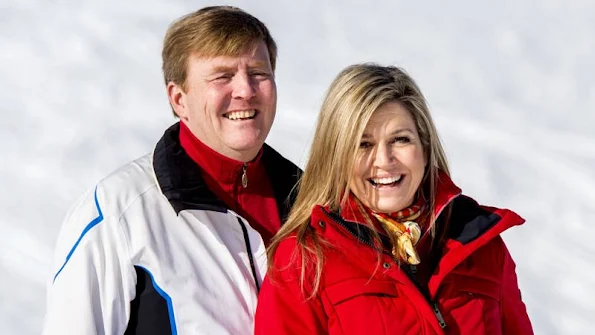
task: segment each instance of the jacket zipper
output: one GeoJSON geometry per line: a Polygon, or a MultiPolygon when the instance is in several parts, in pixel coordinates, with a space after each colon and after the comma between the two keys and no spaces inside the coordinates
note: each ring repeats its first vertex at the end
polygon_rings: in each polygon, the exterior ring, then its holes
{"type": "Polygon", "coordinates": [[[257,292],[260,292],[260,285],[257,277],[255,264],[251,246],[249,238],[247,229],[245,225],[239,217],[237,219],[242,229],[244,240],[245,241],[248,255],[252,274],[254,279],[257,290],[257,292]]]}
{"type": "MultiPolygon", "coordinates": [[[[447,325],[437,303],[438,302],[433,301],[426,296],[423,292],[418,286],[417,281],[412,279],[412,281],[418,290],[425,299],[429,304],[436,318],[441,329],[446,329],[447,325]]],[[[358,236],[354,234],[349,230],[345,224],[325,213],[327,217],[341,226],[359,241],[371,247],[375,250],[387,255],[389,255],[395,264],[398,265],[397,261],[393,255],[385,251],[386,250],[379,249],[370,242],[365,241],[358,236]]],[[[415,274],[417,273],[417,269],[415,265],[412,265],[410,268],[412,273],[415,274]]],[[[407,271],[404,272],[407,274],[407,271]]]]}
{"type": "Polygon", "coordinates": [[[439,308],[437,304],[437,302],[433,302],[432,307],[433,312],[436,317],[441,328],[442,329],[444,329],[448,326],[447,325],[439,308]]]}
{"type": "MultiPolygon", "coordinates": [[[[236,217],[241,227],[246,247],[250,265],[251,272],[258,292],[260,292],[260,286],[257,275],[256,270],[254,259],[247,229],[240,217],[236,217]]],[[[241,185],[244,189],[248,187],[247,167],[247,163],[244,163],[242,167],[241,181],[241,185]]],[[[239,208],[239,202],[238,205],[239,208]]]]}
{"type": "Polygon", "coordinates": [[[244,163],[242,168],[241,183],[243,188],[247,188],[248,184],[247,167],[247,163],[244,163]]]}

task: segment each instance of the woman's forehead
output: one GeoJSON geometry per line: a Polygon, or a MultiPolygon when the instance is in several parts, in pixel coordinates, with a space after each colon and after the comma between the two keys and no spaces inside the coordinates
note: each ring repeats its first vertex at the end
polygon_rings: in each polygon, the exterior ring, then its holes
{"type": "Polygon", "coordinates": [[[394,102],[392,103],[386,103],[373,113],[364,130],[364,134],[370,135],[374,133],[394,132],[398,130],[408,130],[412,131],[415,130],[415,123],[409,111],[406,109],[399,103],[394,102]]]}

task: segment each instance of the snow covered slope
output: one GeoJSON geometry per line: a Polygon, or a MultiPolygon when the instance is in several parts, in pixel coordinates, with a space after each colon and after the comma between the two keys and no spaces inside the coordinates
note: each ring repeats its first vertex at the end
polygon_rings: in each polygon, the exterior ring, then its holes
{"type": "MultiPolygon", "coordinates": [[[[595,1],[540,0],[484,2],[472,1],[384,1],[373,2],[339,1],[244,1],[236,3],[263,20],[270,28],[280,47],[277,76],[279,91],[278,115],[268,142],[298,164],[303,165],[321,98],[334,76],[350,63],[371,61],[402,66],[415,77],[428,98],[450,158],[454,179],[466,192],[486,204],[513,208],[528,220],[527,224],[504,235],[517,262],[520,285],[537,334],[586,334],[593,331],[590,322],[595,313],[595,224],[595,81],[595,1]]],[[[176,17],[213,2],[183,1],[3,0],[0,6],[0,141],[1,145],[0,190],[0,334],[39,334],[45,307],[45,283],[49,277],[53,247],[64,213],[78,196],[106,174],[131,159],[148,152],[173,119],[166,101],[160,70],[160,47],[167,25],[176,17]]]]}

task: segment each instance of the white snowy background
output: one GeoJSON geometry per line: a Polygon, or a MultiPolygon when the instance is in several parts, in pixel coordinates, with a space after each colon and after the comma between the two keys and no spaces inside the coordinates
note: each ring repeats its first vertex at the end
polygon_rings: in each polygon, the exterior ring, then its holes
{"type": "MultiPolygon", "coordinates": [[[[279,99],[277,119],[267,142],[302,167],[305,161],[318,108],[331,79],[344,67],[355,62],[372,61],[404,67],[416,78],[428,99],[449,156],[455,182],[482,203],[514,209],[528,220],[525,225],[504,234],[516,262],[520,285],[536,334],[593,334],[595,312],[595,147],[595,4],[592,0],[404,1],[243,1],[233,2],[266,22],[280,47],[277,76],[279,99]]],[[[128,161],[149,152],[166,127],[174,122],[165,96],[160,67],[161,42],[171,20],[213,2],[194,1],[52,0],[1,0],[0,5],[0,157],[0,334],[39,334],[45,311],[45,286],[50,275],[53,246],[63,218],[70,205],[97,180],[128,161]]]]}

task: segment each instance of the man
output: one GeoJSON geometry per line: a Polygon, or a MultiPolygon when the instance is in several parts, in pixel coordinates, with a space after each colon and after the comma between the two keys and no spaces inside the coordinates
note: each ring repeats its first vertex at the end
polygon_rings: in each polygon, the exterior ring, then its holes
{"type": "Polygon", "coordinates": [[[101,181],[75,204],[65,220],[56,249],[56,267],[49,289],[44,334],[247,334],[253,332],[253,320],[259,286],[266,272],[265,246],[278,229],[289,210],[292,190],[297,181],[300,170],[264,143],[275,117],[277,96],[274,75],[276,56],[276,45],[264,24],[240,9],[231,7],[207,7],[173,22],[166,35],[163,50],[163,68],[169,101],[180,122],[167,129],[152,153],[122,167],[101,181]]]}

